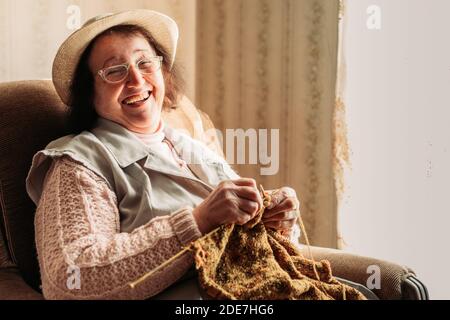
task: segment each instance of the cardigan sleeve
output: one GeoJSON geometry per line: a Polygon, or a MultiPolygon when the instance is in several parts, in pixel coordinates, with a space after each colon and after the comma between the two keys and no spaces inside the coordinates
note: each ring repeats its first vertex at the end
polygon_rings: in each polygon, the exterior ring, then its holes
{"type": "Polygon", "coordinates": [[[192,265],[193,260],[190,252],[185,253],[168,265],[149,277],[133,289],[128,284],[157,267],[181,250],[184,246],[201,236],[190,207],[182,208],[166,216],[157,217],[130,233],[120,233],[120,217],[116,198],[103,179],[82,165],[67,156],[54,160],[45,180],[43,193],[38,205],[35,218],[36,242],[44,297],[48,299],[142,299],[154,296],[181,278],[192,265]]]}

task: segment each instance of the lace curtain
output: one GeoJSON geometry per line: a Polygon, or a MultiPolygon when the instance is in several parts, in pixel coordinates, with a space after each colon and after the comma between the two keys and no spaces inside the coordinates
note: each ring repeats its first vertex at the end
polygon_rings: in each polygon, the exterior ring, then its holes
{"type": "Polygon", "coordinates": [[[237,149],[233,158],[228,157],[241,175],[253,177],[267,189],[288,185],[296,190],[301,202],[301,211],[310,238],[316,246],[338,247],[337,212],[337,200],[336,183],[342,183],[341,179],[335,179],[337,158],[341,157],[334,145],[339,138],[334,129],[334,120],[337,61],[339,1],[319,0],[256,0],[222,1],[198,0],[197,5],[198,22],[197,39],[197,78],[196,87],[197,105],[208,113],[226,138],[225,128],[241,128],[247,132],[254,129],[258,135],[267,128],[267,140],[277,145],[279,165],[271,164],[275,173],[270,175],[261,175],[261,168],[269,166],[264,164],[264,155],[270,154],[271,146],[266,151],[264,144],[258,146],[258,157],[253,159],[257,164],[249,164],[251,150],[247,144],[246,164],[237,164],[237,149]],[[270,129],[279,129],[277,138],[269,135],[270,129]]]}

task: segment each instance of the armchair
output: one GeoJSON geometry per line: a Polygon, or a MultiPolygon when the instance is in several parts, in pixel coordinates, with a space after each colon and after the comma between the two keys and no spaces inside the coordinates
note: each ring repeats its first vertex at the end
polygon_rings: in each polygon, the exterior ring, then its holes
{"type": "MultiPolygon", "coordinates": [[[[34,153],[43,148],[50,141],[66,134],[66,122],[67,108],[59,99],[50,80],[36,80],[0,83],[0,165],[0,299],[44,299],[39,289],[40,278],[34,242],[34,203],[28,198],[25,188],[25,180],[34,153]]],[[[426,287],[419,281],[412,270],[397,264],[367,257],[358,256],[335,249],[312,247],[312,252],[317,260],[326,259],[331,262],[335,276],[365,285],[368,277],[367,266],[376,265],[381,268],[381,288],[371,290],[379,299],[429,299],[426,287]]],[[[173,126],[188,131],[194,138],[201,139],[204,131],[214,127],[208,116],[194,107],[186,97],[179,108],[164,115],[165,120],[173,126]]],[[[204,141],[212,148],[221,153],[216,140],[204,141]]]]}

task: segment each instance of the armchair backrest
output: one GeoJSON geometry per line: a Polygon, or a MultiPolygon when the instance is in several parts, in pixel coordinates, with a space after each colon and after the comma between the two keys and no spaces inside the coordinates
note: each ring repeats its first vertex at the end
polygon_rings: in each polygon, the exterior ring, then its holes
{"type": "MultiPolygon", "coordinates": [[[[34,219],[35,205],[27,195],[25,187],[25,180],[34,154],[45,147],[49,142],[68,133],[66,127],[68,109],[60,100],[50,80],[32,80],[0,83],[0,210],[0,232],[4,237],[0,240],[5,242],[8,254],[19,269],[26,282],[37,290],[40,283],[38,266],[34,241],[34,219]]],[[[221,148],[217,136],[205,135],[205,130],[214,129],[212,122],[207,115],[196,108],[185,96],[181,101],[179,107],[168,112],[163,112],[163,116],[168,125],[182,129],[196,139],[202,140],[212,149],[222,155],[221,148]]]]}

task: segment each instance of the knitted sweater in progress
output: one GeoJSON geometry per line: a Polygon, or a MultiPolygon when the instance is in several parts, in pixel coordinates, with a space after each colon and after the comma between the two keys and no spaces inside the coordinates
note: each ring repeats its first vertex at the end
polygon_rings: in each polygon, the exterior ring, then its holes
{"type": "Polygon", "coordinates": [[[178,252],[192,241],[202,236],[193,217],[191,207],[182,208],[165,216],[157,217],[130,233],[120,233],[120,218],[116,196],[103,179],[82,165],[68,157],[63,157],[54,161],[46,177],[44,190],[36,211],[35,222],[37,251],[40,266],[43,294],[46,299],[144,299],[156,295],[181,278],[193,264],[192,254],[188,252],[149,277],[136,288],[131,289],[129,283],[160,265],[178,252]]]}

